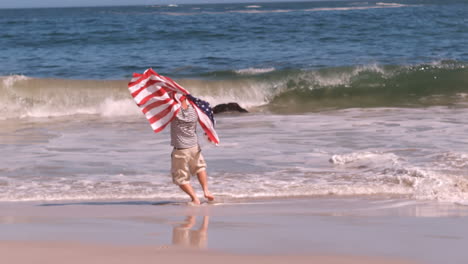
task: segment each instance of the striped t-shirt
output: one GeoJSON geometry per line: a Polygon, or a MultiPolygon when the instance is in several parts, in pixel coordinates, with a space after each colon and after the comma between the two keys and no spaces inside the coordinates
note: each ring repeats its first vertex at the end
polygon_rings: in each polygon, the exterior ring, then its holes
{"type": "Polygon", "coordinates": [[[196,131],[196,127],[198,119],[197,113],[193,107],[188,103],[188,108],[184,110],[182,106],[174,119],[171,123],[171,145],[177,148],[190,148],[198,145],[198,140],[196,131]]]}

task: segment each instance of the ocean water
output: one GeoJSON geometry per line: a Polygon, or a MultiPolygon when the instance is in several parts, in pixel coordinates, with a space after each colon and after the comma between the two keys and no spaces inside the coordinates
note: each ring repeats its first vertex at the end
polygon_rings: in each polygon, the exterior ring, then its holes
{"type": "Polygon", "coordinates": [[[208,163],[211,190],[222,201],[249,199],[332,196],[341,197],[368,196],[383,199],[399,197],[406,199],[468,204],[468,15],[468,1],[408,0],[403,1],[332,1],[285,3],[179,5],[80,8],[0,9],[0,152],[0,201],[37,201],[142,199],[147,200],[185,199],[185,195],[172,183],[169,175],[171,150],[168,130],[155,135],[128,92],[127,84],[133,72],[142,72],[149,67],[174,79],[192,93],[214,104],[236,102],[249,110],[249,114],[221,114],[216,116],[221,145],[213,146],[201,139],[202,148],[208,163]]]}

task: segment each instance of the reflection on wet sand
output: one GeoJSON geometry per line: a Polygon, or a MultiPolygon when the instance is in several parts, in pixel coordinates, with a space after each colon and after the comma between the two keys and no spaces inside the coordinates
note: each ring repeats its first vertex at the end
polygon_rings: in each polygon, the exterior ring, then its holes
{"type": "Polygon", "coordinates": [[[173,227],[172,244],[178,246],[197,248],[207,248],[207,233],[209,220],[209,216],[204,216],[202,223],[198,229],[193,229],[196,224],[196,216],[187,216],[185,220],[182,224],[173,227]]]}

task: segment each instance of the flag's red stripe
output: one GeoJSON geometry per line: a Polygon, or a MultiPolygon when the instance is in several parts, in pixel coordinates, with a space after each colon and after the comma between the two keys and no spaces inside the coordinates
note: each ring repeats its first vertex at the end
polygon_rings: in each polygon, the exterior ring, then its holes
{"type": "Polygon", "coordinates": [[[172,98],[168,98],[166,99],[161,101],[157,101],[155,102],[150,104],[142,109],[142,112],[145,114],[154,108],[155,108],[161,105],[169,103],[172,99],[173,100],[172,98]]]}
{"type": "Polygon", "coordinates": [[[152,98],[157,96],[159,97],[165,95],[167,92],[161,87],[160,89],[156,91],[151,94],[148,95],[140,101],[140,103],[137,102],[138,105],[141,106],[143,105],[152,98]]]}

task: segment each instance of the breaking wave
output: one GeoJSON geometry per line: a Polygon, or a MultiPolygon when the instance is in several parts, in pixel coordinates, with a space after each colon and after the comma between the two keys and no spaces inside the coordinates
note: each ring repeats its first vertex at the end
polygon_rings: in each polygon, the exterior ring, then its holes
{"type": "MultiPolygon", "coordinates": [[[[465,107],[468,102],[468,66],[464,63],[453,61],[443,61],[432,63],[406,66],[382,65],[367,65],[327,68],[316,70],[261,68],[250,68],[239,70],[205,73],[202,79],[176,79],[179,83],[191,92],[214,105],[222,103],[235,102],[252,111],[268,111],[280,113],[320,111],[326,109],[332,109],[380,107],[425,107],[439,105],[449,106],[454,105],[465,107]]],[[[0,111],[2,118],[63,116],[78,114],[85,114],[106,116],[119,116],[138,115],[139,111],[135,105],[127,90],[127,80],[89,80],[41,79],[18,75],[0,77],[0,111]]]]}

